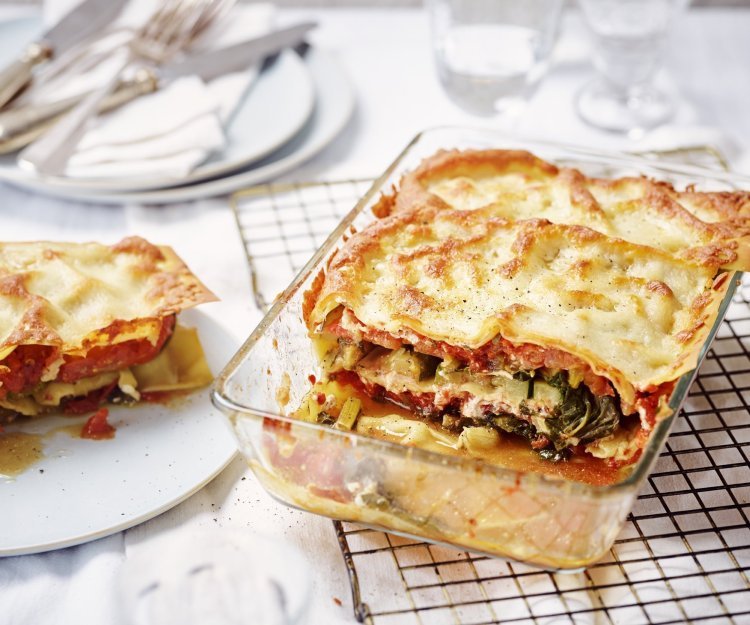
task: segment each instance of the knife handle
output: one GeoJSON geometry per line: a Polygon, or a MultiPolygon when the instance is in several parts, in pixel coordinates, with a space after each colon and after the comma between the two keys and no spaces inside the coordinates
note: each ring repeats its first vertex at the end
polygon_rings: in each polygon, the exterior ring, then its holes
{"type": "MultiPolygon", "coordinates": [[[[0,154],[12,152],[28,145],[46,132],[61,118],[85,98],[87,94],[82,94],[59,101],[0,112],[0,154]]],[[[158,78],[152,70],[145,68],[140,68],[131,79],[119,81],[115,89],[101,102],[98,112],[102,113],[115,109],[139,97],[158,90],[158,78]]]]}
{"type": "Polygon", "coordinates": [[[0,72],[0,109],[8,102],[31,80],[33,67],[39,63],[51,57],[52,53],[52,47],[43,43],[33,43],[28,45],[24,53],[21,58],[13,62],[0,72]]]}

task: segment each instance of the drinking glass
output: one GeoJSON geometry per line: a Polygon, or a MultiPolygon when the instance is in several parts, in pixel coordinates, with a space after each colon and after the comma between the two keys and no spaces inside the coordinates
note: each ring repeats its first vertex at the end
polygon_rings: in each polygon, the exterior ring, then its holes
{"type": "Polygon", "coordinates": [[[636,133],[652,128],[668,120],[674,113],[674,102],[672,97],[656,88],[652,83],[655,72],[660,66],[669,28],[685,7],[689,4],[689,0],[578,0],[593,39],[593,63],[599,75],[579,92],[576,103],[578,113],[583,120],[596,127],[617,132],[636,133]]]}
{"type": "Polygon", "coordinates": [[[432,44],[439,78],[449,97],[463,109],[478,115],[494,115],[515,109],[527,99],[546,70],[558,29],[563,0],[426,0],[432,28],[432,44]]]}

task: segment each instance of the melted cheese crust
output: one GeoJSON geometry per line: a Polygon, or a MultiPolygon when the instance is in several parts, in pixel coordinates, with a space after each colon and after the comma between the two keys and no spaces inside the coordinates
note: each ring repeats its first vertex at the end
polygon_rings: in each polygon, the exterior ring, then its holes
{"type": "Polygon", "coordinates": [[[399,193],[385,210],[409,210],[416,204],[431,204],[437,207],[469,211],[490,206],[494,216],[512,219],[544,218],[555,223],[587,226],[609,236],[656,248],[674,255],[715,267],[744,270],[750,265],[750,192],[714,192],[678,191],[670,184],[645,178],[628,177],[616,179],[591,178],[574,169],[560,168],[523,151],[488,150],[484,151],[448,151],[438,153],[402,179],[399,193]]]}
{"type": "Polygon", "coordinates": [[[138,237],[129,237],[112,246],[92,243],[25,242],[0,244],[0,359],[5,357],[18,345],[31,344],[56,346],[64,353],[80,353],[95,345],[105,345],[133,339],[147,338],[154,343],[162,326],[158,319],[215,298],[169,247],[158,247],[138,237]],[[113,325],[112,331],[99,332],[113,325]]]}
{"type": "Polygon", "coordinates": [[[325,275],[317,283],[306,304],[306,319],[312,332],[318,331],[328,314],[339,306],[349,308],[364,325],[405,339],[413,331],[435,340],[475,349],[501,335],[510,341],[557,348],[580,357],[598,374],[611,379],[625,405],[632,405],[637,391],[649,391],[693,369],[728,285],[728,274],[717,270],[747,264],[741,236],[748,230],[745,213],[750,207],[747,195],[684,193],[685,206],[677,210],[670,186],[641,179],[591,180],[572,170],[561,170],[526,153],[496,152],[440,154],[403,179],[400,192],[383,200],[376,210],[382,218],[351,238],[332,260],[325,275]],[[671,197],[669,207],[655,197],[671,197]],[[730,240],[728,225],[737,224],[730,240]]]}

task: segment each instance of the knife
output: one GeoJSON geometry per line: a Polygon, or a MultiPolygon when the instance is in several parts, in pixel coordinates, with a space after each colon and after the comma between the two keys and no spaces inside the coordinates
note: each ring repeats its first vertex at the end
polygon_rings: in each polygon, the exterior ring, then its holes
{"type": "MultiPolygon", "coordinates": [[[[177,78],[190,75],[196,75],[206,81],[231,72],[242,70],[289,47],[300,44],[308,32],[317,25],[313,22],[306,22],[275,31],[256,38],[220,49],[192,55],[159,67],[139,67],[131,79],[120,81],[115,89],[102,103],[99,112],[107,112],[125,104],[143,95],[155,92],[177,78]]],[[[27,145],[43,134],[88,94],[82,94],[59,101],[0,112],[0,154],[11,152],[27,145]]]]}
{"type": "Polygon", "coordinates": [[[28,44],[21,57],[0,71],[0,109],[8,102],[31,80],[33,67],[90,35],[112,21],[120,12],[128,0],[84,0],[63,17],[57,24],[50,29],[37,41],[28,44]]]}

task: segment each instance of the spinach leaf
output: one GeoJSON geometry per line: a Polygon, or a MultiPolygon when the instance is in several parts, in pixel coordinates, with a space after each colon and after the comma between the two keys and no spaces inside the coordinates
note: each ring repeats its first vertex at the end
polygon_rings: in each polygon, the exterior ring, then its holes
{"type": "Polygon", "coordinates": [[[618,427],[622,415],[614,398],[609,396],[597,397],[582,383],[576,388],[570,387],[566,373],[560,372],[545,381],[559,390],[562,400],[558,407],[556,416],[545,421],[551,433],[550,438],[558,450],[571,444],[570,439],[574,438],[584,443],[612,434],[618,427]]]}
{"type": "MultiPolygon", "coordinates": [[[[506,432],[520,436],[530,441],[536,440],[538,433],[536,428],[528,422],[510,415],[501,415],[495,417],[493,421],[496,427],[506,432]]],[[[540,450],[536,450],[540,457],[551,462],[559,462],[568,459],[570,452],[566,449],[556,449],[553,447],[549,447],[540,450]]]]}
{"type": "Polygon", "coordinates": [[[492,419],[496,427],[506,432],[517,435],[529,441],[536,439],[537,434],[536,428],[531,423],[510,415],[499,415],[492,419]]]}

